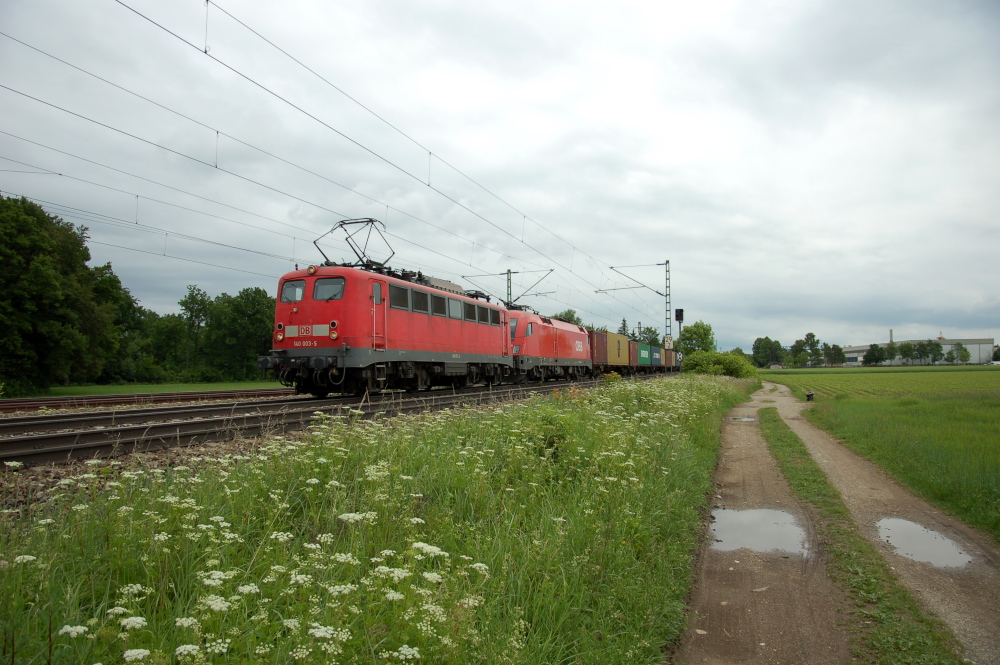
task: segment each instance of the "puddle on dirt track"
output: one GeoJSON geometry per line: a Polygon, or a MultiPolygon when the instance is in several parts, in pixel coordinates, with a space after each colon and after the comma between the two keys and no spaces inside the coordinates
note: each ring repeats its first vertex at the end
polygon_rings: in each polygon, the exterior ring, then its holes
{"type": "Polygon", "coordinates": [[[731,417],[732,422],[733,421],[744,422],[754,422],[758,419],[750,417],[731,417]]]}
{"type": "Polygon", "coordinates": [[[808,554],[808,539],[805,531],[791,514],[781,511],[769,509],[732,510],[726,509],[718,509],[713,511],[714,522],[712,528],[712,550],[729,551],[746,548],[759,552],[780,551],[804,555],[808,554]]]}
{"type": "Polygon", "coordinates": [[[962,567],[973,561],[972,557],[967,554],[953,541],[939,533],[928,529],[913,522],[896,518],[884,518],[877,523],[880,539],[890,545],[897,554],[915,561],[929,563],[936,567],[962,567]]]}

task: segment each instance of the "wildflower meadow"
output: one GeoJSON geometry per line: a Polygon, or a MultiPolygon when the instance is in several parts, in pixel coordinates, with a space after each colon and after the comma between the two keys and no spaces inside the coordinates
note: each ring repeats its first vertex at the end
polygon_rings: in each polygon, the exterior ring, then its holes
{"type": "Polygon", "coordinates": [[[0,539],[0,663],[386,663],[408,661],[443,663],[657,663],[683,630],[687,595],[717,452],[719,417],[760,384],[746,380],[693,376],[643,382],[613,382],[591,391],[568,389],[553,397],[371,421],[347,411],[341,416],[318,415],[308,436],[264,439],[241,454],[169,458],[157,467],[141,456],[120,460],[95,460],[36,502],[5,511],[0,539]]]}

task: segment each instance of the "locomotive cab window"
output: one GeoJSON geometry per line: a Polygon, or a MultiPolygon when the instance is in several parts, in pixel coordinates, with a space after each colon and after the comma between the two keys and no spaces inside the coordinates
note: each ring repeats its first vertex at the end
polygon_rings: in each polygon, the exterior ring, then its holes
{"type": "Polygon", "coordinates": [[[429,294],[418,290],[412,290],[411,297],[412,310],[418,312],[429,313],[429,294]]]}
{"type": "Polygon", "coordinates": [[[305,286],[305,280],[295,280],[286,282],[282,285],[280,301],[286,303],[298,302],[302,300],[304,296],[305,286]]]}
{"type": "Polygon", "coordinates": [[[476,305],[472,303],[465,303],[464,306],[465,320],[475,322],[477,319],[477,312],[476,305]]]}
{"type": "Polygon", "coordinates": [[[463,304],[461,301],[453,299],[448,299],[448,314],[449,318],[461,320],[463,317],[463,304]]]}
{"type": "Polygon", "coordinates": [[[447,299],[441,296],[431,295],[431,314],[438,316],[447,316],[447,299]]]}
{"type": "Polygon", "coordinates": [[[320,278],[315,281],[313,295],[313,299],[317,301],[323,301],[340,300],[344,293],[345,279],[340,277],[334,278],[320,278]]]}
{"type": "Polygon", "coordinates": [[[391,308],[405,309],[409,309],[409,290],[392,284],[389,284],[389,300],[391,308]]]}

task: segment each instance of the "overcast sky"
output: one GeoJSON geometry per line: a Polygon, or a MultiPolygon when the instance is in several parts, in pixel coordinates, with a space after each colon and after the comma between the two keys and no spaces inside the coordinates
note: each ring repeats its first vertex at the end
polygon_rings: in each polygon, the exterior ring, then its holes
{"type": "MultiPolygon", "coordinates": [[[[49,211],[89,228],[94,265],[108,262],[145,308],[171,313],[191,283],[214,295],[259,285],[273,295],[283,272],[323,260],[312,243],[342,218],[373,217],[386,222],[396,266],[505,294],[505,277],[468,277],[514,270],[515,297],[551,268],[556,269],[520,301],[549,314],[571,307],[593,325],[664,325],[664,298],[611,271],[610,266],[662,293],[665,259],[670,261],[672,306],[712,325],[721,348],[749,348],[759,335],[790,343],[811,331],[824,341],[844,345],[927,337],[996,337],[1000,332],[1000,8],[996,1],[759,0],[748,2],[429,1],[263,2],[180,0],[3,0],[0,17],[0,191],[39,200],[49,211]]],[[[332,260],[354,258],[339,238],[321,243],[332,260]]]]}

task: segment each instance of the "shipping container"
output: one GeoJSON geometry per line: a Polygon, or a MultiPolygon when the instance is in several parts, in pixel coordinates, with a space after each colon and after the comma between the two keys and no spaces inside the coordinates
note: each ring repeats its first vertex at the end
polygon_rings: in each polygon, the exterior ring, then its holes
{"type": "Polygon", "coordinates": [[[633,373],[636,371],[639,365],[639,358],[638,343],[634,341],[628,341],[629,353],[629,367],[633,373]]]}
{"type": "Polygon", "coordinates": [[[592,360],[594,367],[603,369],[608,363],[608,333],[599,331],[590,331],[589,336],[592,356],[592,360]]]}
{"type": "Polygon", "coordinates": [[[629,366],[629,341],[627,337],[615,333],[607,332],[607,364],[610,366],[629,366]]]}
{"type": "Polygon", "coordinates": [[[660,348],[654,346],[650,348],[651,356],[651,365],[657,367],[663,367],[663,350],[660,348]]]}
{"type": "Polygon", "coordinates": [[[638,346],[638,364],[641,366],[647,366],[651,365],[651,345],[639,343],[638,346]]]}
{"type": "Polygon", "coordinates": [[[667,371],[676,371],[676,359],[677,355],[676,351],[672,350],[664,350],[663,354],[664,364],[667,371]]]}

